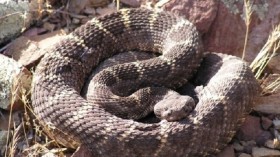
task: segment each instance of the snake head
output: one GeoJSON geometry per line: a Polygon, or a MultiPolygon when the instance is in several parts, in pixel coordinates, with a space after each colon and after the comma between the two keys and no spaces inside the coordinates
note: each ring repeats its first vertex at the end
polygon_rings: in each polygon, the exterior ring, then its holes
{"type": "Polygon", "coordinates": [[[192,97],[176,95],[176,96],[169,97],[158,102],[154,107],[154,112],[157,117],[161,119],[164,119],[168,121],[177,121],[187,117],[191,111],[192,111],[195,106],[195,102],[192,97]]]}

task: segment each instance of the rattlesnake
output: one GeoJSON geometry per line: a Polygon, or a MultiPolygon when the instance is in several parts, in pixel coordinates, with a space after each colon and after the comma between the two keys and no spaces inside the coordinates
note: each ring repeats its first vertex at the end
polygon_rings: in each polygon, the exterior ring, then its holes
{"type": "MultiPolygon", "coordinates": [[[[247,65],[236,57],[213,53],[203,56],[200,39],[195,27],[188,21],[165,12],[155,12],[144,9],[126,9],[97,19],[93,19],[73,32],[47,51],[37,67],[34,76],[32,90],[32,103],[35,112],[45,123],[64,133],[57,136],[70,138],[86,146],[94,156],[141,156],[145,157],[156,156],[206,156],[216,154],[230,141],[236,130],[253,103],[259,91],[259,86],[247,65]],[[103,60],[119,52],[129,51],[131,50],[149,51],[163,53],[158,57],[139,62],[127,63],[108,68],[98,82],[93,83],[94,88],[101,97],[100,101],[109,101],[115,97],[116,89],[121,87],[133,92],[134,88],[152,86],[159,88],[163,87],[174,89],[179,87],[190,79],[204,57],[202,64],[193,78],[194,84],[204,86],[198,95],[199,100],[194,110],[185,118],[179,121],[171,122],[164,120],[158,123],[148,124],[118,117],[107,111],[98,104],[91,104],[84,98],[80,96],[83,85],[93,69],[103,60]],[[111,94],[109,98],[102,94],[111,94]]],[[[147,91],[148,95],[159,94],[147,91]]]]}

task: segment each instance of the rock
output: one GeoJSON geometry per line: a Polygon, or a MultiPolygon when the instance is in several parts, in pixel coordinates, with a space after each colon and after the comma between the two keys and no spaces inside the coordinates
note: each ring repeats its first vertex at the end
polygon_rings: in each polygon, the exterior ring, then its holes
{"type": "Polygon", "coordinates": [[[45,51],[40,51],[47,48],[48,48],[52,45],[58,42],[66,33],[62,30],[58,30],[53,32],[42,35],[37,36],[29,37],[22,36],[13,41],[11,44],[4,53],[5,55],[10,56],[18,62],[28,68],[28,69],[34,66],[44,54],[42,53],[45,51]]]}
{"type": "Polygon", "coordinates": [[[16,61],[1,54],[0,55],[0,59],[1,63],[0,70],[0,108],[7,110],[14,109],[12,110],[17,110],[23,108],[21,98],[23,95],[27,95],[30,90],[31,84],[31,78],[32,78],[31,74],[27,69],[17,62],[16,61]]]}
{"type": "Polygon", "coordinates": [[[272,139],[273,139],[273,135],[268,131],[265,131],[261,133],[256,139],[256,141],[257,145],[262,146],[264,145],[267,140],[272,139]]]}
{"type": "Polygon", "coordinates": [[[90,5],[94,7],[103,7],[107,5],[110,1],[108,0],[89,0],[90,5]]]}
{"type": "Polygon", "coordinates": [[[11,119],[10,116],[10,111],[2,111],[0,114],[0,122],[1,120],[0,126],[0,130],[7,130],[15,128],[20,124],[21,120],[20,115],[20,111],[18,111],[12,112],[11,119]],[[10,127],[9,124],[9,119],[10,121],[10,127]]]}
{"type": "Polygon", "coordinates": [[[120,2],[132,7],[136,7],[134,8],[139,7],[140,7],[141,3],[141,1],[139,0],[120,0],[120,2]]]}
{"type": "Polygon", "coordinates": [[[273,119],[273,124],[275,129],[279,130],[280,128],[280,120],[279,119],[275,119],[274,121],[273,119]]]}
{"type": "MultiPolygon", "coordinates": [[[[190,19],[190,21],[194,22],[198,29],[203,35],[204,48],[208,51],[212,51],[225,53],[240,56],[242,55],[244,44],[246,27],[245,23],[244,2],[243,0],[234,0],[236,1],[224,0],[217,1],[213,0],[201,0],[197,1],[189,0],[171,0],[165,4],[165,10],[169,10],[190,19]]],[[[245,57],[247,61],[252,61],[263,46],[266,41],[269,34],[274,27],[270,26],[275,26],[280,22],[280,18],[275,18],[280,16],[280,4],[278,0],[266,0],[262,1],[258,0],[251,0],[253,15],[252,13],[249,34],[245,57]]],[[[278,61],[275,63],[279,65],[278,61]]]]}
{"type": "Polygon", "coordinates": [[[33,27],[25,31],[22,35],[26,37],[30,37],[40,35],[38,34],[43,34],[43,33],[48,31],[44,28],[33,27]]]}
{"type": "Polygon", "coordinates": [[[42,54],[39,54],[38,56],[39,48],[35,41],[32,41],[30,38],[23,36],[20,37],[14,40],[4,53],[6,56],[10,56],[11,57],[21,64],[29,68],[30,65],[38,61],[42,56],[42,54]]]}
{"type": "Polygon", "coordinates": [[[72,21],[73,24],[79,24],[80,22],[80,20],[76,18],[73,18],[72,21]]]}
{"type": "Polygon", "coordinates": [[[243,151],[244,147],[245,146],[243,146],[239,143],[238,142],[234,142],[233,144],[234,150],[237,150],[235,151],[239,152],[243,151]]]}
{"type": "Polygon", "coordinates": [[[252,148],[256,146],[256,142],[253,140],[249,141],[245,141],[247,142],[243,141],[241,141],[239,142],[243,145],[244,149],[243,152],[246,153],[251,154],[252,152],[252,148]]]}
{"type": "Polygon", "coordinates": [[[264,130],[268,130],[272,125],[273,124],[272,120],[269,119],[269,118],[262,116],[261,119],[261,124],[264,130]]]}
{"type": "Polygon", "coordinates": [[[248,115],[245,121],[238,132],[237,133],[237,138],[241,141],[245,141],[254,140],[264,132],[261,127],[260,120],[260,118],[258,117],[248,115]]]}
{"type": "Polygon", "coordinates": [[[227,146],[222,152],[221,152],[216,156],[218,157],[235,157],[234,150],[234,149],[232,145],[227,146]]]}
{"type": "Polygon", "coordinates": [[[250,154],[242,153],[237,157],[252,157],[250,154]]]}
{"type": "Polygon", "coordinates": [[[68,7],[69,12],[76,13],[74,14],[78,14],[89,4],[89,0],[73,0],[69,1],[69,9],[68,7]]]}
{"type": "Polygon", "coordinates": [[[265,146],[269,148],[274,149],[276,148],[276,145],[274,144],[274,140],[268,140],[265,142],[265,146]]]}
{"type": "MultiPolygon", "coordinates": [[[[218,11],[217,16],[212,26],[209,34],[207,34],[205,47],[207,47],[208,51],[213,51],[224,52],[238,56],[241,56],[244,44],[246,25],[245,27],[244,12],[244,1],[242,0],[233,1],[221,0],[218,11]],[[231,37],[234,36],[234,39],[227,37],[231,37]]],[[[280,5],[279,1],[275,0],[269,1],[263,1],[253,0],[249,2],[253,4],[252,8],[253,12],[251,20],[250,29],[248,40],[246,56],[246,60],[252,61],[263,46],[269,34],[274,26],[278,23],[280,19],[274,17],[279,17],[280,13],[279,7],[280,5]]]]}
{"type": "Polygon", "coordinates": [[[103,8],[98,8],[96,9],[96,13],[102,16],[112,13],[116,11],[116,7],[107,7],[103,8]]]}
{"type": "Polygon", "coordinates": [[[87,7],[84,9],[84,13],[90,15],[95,15],[95,9],[90,7],[87,7]]]}
{"type": "Polygon", "coordinates": [[[23,30],[29,27],[33,18],[35,18],[36,14],[36,12],[34,15],[34,10],[37,10],[30,4],[36,3],[38,2],[34,2],[30,3],[27,1],[19,1],[17,2],[13,0],[3,0],[5,1],[0,1],[0,22],[0,45],[14,38],[20,34],[23,30]]]}
{"type": "Polygon", "coordinates": [[[170,11],[176,14],[184,17],[188,19],[196,25],[198,29],[201,33],[204,33],[208,32],[216,16],[218,9],[218,1],[214,0],[201,0],[197,1],[189,0],[170,0],[169,2],[164,4],[164,10],[169,11],[170,11]]]}
{"type": "Polygon", "coordinates": [[[260,147],[255,147],[252,149],[252,153],[253,157],[269,157],[267,156],[272,157],[279,157],[280,155],[280,151],[276,150],[274,150],[262,147],[258,148],[260,147]]]}
{"type": "Polygon", "coordinates": [[[277,94],[273,94],[268,96],[264,96],[260,99],[259,104],[254,107],[254,110],[260,112],[270,114],[279,114],[280,112],[280,104],[279,106],[280,102],[279,97],[280,97],[280,93],[275,93],[277,94]]]}
{"type": "Polygon", "coordinates": [[[6,145],[9,132],[7,131],[0,131],[0,156],[2,156],[3,155],[4,157],[4,153],[6,149],[6,145]]]}
{"type": "Polygon", "coordinates": [[[55,28],[55,24],[49,23],[50,22],[44,22],[43,27],[43,28],[51,32],[53,32],[55,28]]]}

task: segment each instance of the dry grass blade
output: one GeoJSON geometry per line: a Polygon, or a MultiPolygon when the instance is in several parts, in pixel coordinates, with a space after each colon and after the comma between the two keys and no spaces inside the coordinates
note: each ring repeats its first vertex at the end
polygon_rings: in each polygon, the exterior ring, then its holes
{"type": "MultiPolygon", "coordinates": [[[[9,149],[9,155],[7,156],[12,157],[14,157],[16,153],[17,146],[20,138],[20,133],[21,135],[20,131],[22,130],[21,127],[22,129],[22,124],[21,124],[16,128],[14,128],[14,134],[13,132],[11,143],[9,149]]],[[[15,124],[14,125],[15,127],[15,124]]]]}
{"type": "Polygon", "coordinates": [[[279,50],[280,46],[280,24],[279,23],[273,30],[269,36],[267,41],[257,56],[251,64],[250,67],[255,74],[255,76],[258,80],[260,78],[262,73],[269,62],[273,57],[277,55],[277,51],[279,50]]]}
{"type": "Polygon", "coordinates": [[[11,135],[11,129],[10,129],[13,123],[13,127],[15,127],[15,123],[14,125],[12,117],[13,110],[13,106],[16,100],[17,95],[18,93],[18,89],[16,89],[20,86],[17,86],[19,81],[19,79],[16,79],[14,83],[11,90],[12,91],[11,102],[10,100],[11,105],[9,114],[8,127],[8,133],[6,141],[6,146],[9,146],[9,140],[11,136],[12,136],[12,140],[11,143],[10,148],[6,147],[5,153],[5,157],[10,156],[14,156],[11,154],[14,154],[15,147],[14,146],[15,141],[14,140],[18,139],[14,137],[15,136],[11,135]]]}
{"type": "Polygon", "coordinates": [[[269,93],[273,93],[277,91],[275,90],[278,90],[280,86],[280,77],[278,78],[273,82],[267,86],[265,88],[264,86],[263,93],[264,94],[269,93]]]}
{"type": "Polygon", "coordinates": [[[117,10],[121,9],[120,8],[120,1],[119,0],[115,0],[112,2],[116,3],[117,10]]]}
{"type": "Polygon", "coordinates": [[[245,38],[243,50],[242,56],[242,60],[244,60],[246,51],[247,44],[249,31],[249,27],[251,22],[252,8],[252,3],[251,5],[250,0],[244,0],[245,14],[245,21],[246,29],[245,38]]]}
{"type": "MultiPolygon", "coordinates": [[[[60,146],[56,141],[52,140],[50,141],[47,136],[47,135],[43,133],[42,128],[43,127],[45,130],[49,128],[40,121],[40,118],[36,117],[34,112],[32,109],[30,99],[29,101],[30,90],[27,90],[18,85],[19,84],[21,80],[19,78],[17,81],[16,79],[12,88],[12,96],[11,105],[13,105],[17,97],[23,104],[24,108],[24,117],[21,121],[25,123],[21,123],[17,128],[15,123],[14,122],[12,114],[13,113],[12,109],[10,110],[8,124],[9,127],[8,132],[6,143],[6,147],[4,156],[7,157],[11,157],[16,156],[17,152],[18,153],[22,155],[24,154],[29,156],[31,153],[31,156],[39,156],[42,154],[44,154],[49,151],[47,147],[55,145],[56,147],[61,149],[55,151],[56,154],[61,153],[66,150],[62,148],[60,148],[60,146]],[[32,133],[32,135],[33,140],[31,141],[36,142],[36,148],[34,145],[35,144],[29,145],[30,141],[29,137],[32,133]],[[23,140],[25,140],[24,144],[28,147],[21,148],[18,144],[19,143],[23,143],[23,140]],[[35,116],[36,124],[34,121],[31,125],[30,121],[32,116],[35,116]],[[41,137],[45,138],[43,142],[41,137]],[[38,122],[42,124],[42,125],[41,125],[37,124],[38,122]],[[31,132],[30,131],[30,130],[35,130],[31,132]],[[34,137],[33,133],[35,133],[34,137]],[[13,129],[10,128],[13,127],[13,129]],[[20,95],[18,94],[21,93],[20,95]]],[[[13,106],[10,107],[13,108],[13,106]]]]}

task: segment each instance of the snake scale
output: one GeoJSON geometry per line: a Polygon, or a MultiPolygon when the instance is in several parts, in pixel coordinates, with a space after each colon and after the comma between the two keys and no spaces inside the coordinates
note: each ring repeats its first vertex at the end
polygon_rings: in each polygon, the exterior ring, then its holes
{"type": "Polygon", "coordinates": [[[156,12],[145,9],[125,9],[100,18],[93,19],[77,29],[55,45],[48,49],[36,69],[33,80],[32,89],[32,103],[36,114],[47,124],[61,131],[67,135],[59,135],[81,143],[87,147],[94,157],[101,156],[105,157],[116,156],[132,157],[171,156],[209,156],[214,155],[222,149],[230,141],[238,127],[253,104],[259,91],[259,86],[251,71],[245,63],[236,57],[214,53],[203,54],[199,35],[194,26],[189,21],[165,12],[156,12]],[[93,104],[80,95],[84,84],[94,68],[103,60],[117,53],[131,50],[146,51],[160,53],[158,57],[150,59],[117,65],[104,70],[103,74],[97,77],[100,82],[93,83],[95,93],[101,95],[100,102],[109,101],[117,106],[127,99],[118,104],[114,98],[124,96],[115,96],[116,89],[124,89],[134,92],[136,87],[144,88],[150,86],[155,88],[147,88],[141,92],[147,95],[141,98],[133,97],[139,101],[143,101],[147,98],[159,93],[167,94],[156,89],[161,87],[175,89],[185,83],[197,72],[192,81],[197,85],[202,85],[203,89],[198,94],[199,101],[187,117],[177,121],[170,122],[163,120],[158,123],[143,123],[117,116],[106,110],[99,103],[93,104]]]}

